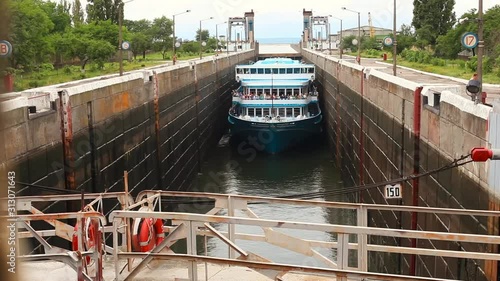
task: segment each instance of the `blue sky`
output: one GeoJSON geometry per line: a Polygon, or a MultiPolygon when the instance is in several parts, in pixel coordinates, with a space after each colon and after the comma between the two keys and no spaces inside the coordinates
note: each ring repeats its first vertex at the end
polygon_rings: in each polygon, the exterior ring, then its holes
{"type": "MultiPolygon", "coordinates": [[[[191,12],[176,17],[176,36],[186,39],[193,39],[195,32],[199,27],[200,19],[215,17],[211,20],[203,21],[202,29],[208,29],[211,34],[215,34],[215,25],[218,24],[219,34],[226,34],[226,24],[221,24],[230,17],[242,17],[245,12],[253,9],[255,14],[255,38],[295,37],[299,38],[302,32],[302,9],[312,10],[314,15],[321,16],[330,14],[343,19],[343,29],[357,27],[357,14],[341,10],[342,6],[361,12],[361,25],[368,25],[368,12],[371,12],[373,25],[392,29],[393,0],[300,0],[188,0],[178,1],[156,0],[134,0],[125,4],[125,18],[133,20],[145,19],[151,19],[165,15],[170,18],[176,14],[191,8],[191,12]]],[[[413,0],[397,0],[397,27],[404,23],[411,23],[413,7],[413,0]]],[[[478,8],[478,1],[472,0],[456,0],[455,11],[458,17],[471,8],[478,8]]],[[[330,22],[333,34],[339,30],[339,21],[332,18],[330,22]]],[[[483,0],[485,10],[498,3],[498,0],[483,0]]]]}

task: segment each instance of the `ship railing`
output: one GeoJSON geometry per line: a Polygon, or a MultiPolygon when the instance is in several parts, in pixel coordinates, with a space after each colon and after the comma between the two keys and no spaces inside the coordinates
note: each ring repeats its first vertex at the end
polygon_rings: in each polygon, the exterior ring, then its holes
{"type": "Polygon", "coordinates": [[[164,241],[149,253],[120,252],[118,236],[114,235],[113,243],[116,280],[132,280],[153,258],[188,262],[189,280],[197,280],[198,272],[198,263],[208,263],[245,266],[260,271],[273,272],[271,278],[278,278],[287,273],[294,272],[313,274],[326,274],[341,280],[352,278],[366,278],[372,280],[419,280],[419,277],[394,274],[368,273],[369,254],[388,253],[399,255],[412,255],[433,257],[478,260],[495,263],[500,260],[500,254],[493,251],[485,252],[484,248],[493,249],[500,244],[500,237],[493,234],[476,234],[453,232],[402,229],[402,225],[397,228],[382,228],[368,226],[368,217],[386,212],[393,213],[416,213],[423,215],[449,218],[459,216],[476,216],[498,219],[500,212],[494,211],[416,207],[396,205],[361,204],[307,200],[193,192],[151,191],[142,191],[137,197],[136,204],[170,201],[178,206],[180,212],[156,212],[114,211],[109,218],[113,223],[113,234],[123,227],[124,219],[145,218],[161,219],[171,221],[171,225],[164,227],[164,231],[169,234],[164,241]],[[322,208],[328,213],[339,217],[340,222],[332,223],[322,223],[286,221],[280,219],[260,218],[251,207],[260,204],[274,204],[296,209],[297,212],[311,207],[322,208]],[[303,255],[310,266],[287,264],[278,264],[253,253],[236,244],[236,240],[245,240],[266,243],[303,255]],[[209,257],[207,251],[203,256],[198,255],[197,238],[205,238],[205,252],[208,238],[218,239],[229,247],[227,258],[209,257]],[[333,239],[327,241],[301,238],[286,232],[290,230],[314,231],[326,233],[333,239]],[[121,274],[122,260],[131,258],[137,259],[140,263],[127,273],[121,274]],[[187,246],[186,254],[171,253],[171,245],[180,240],[186,240],[187,246]],[[263,234],[236,232],[236,226],[258,227],[262,229],[263,234]],[[412,239],[423,241],[433,241],[430,248],[423,245],[428,243],[417,243],[415,247],[409,246],[412,239]],[[459,250],[449,250],[449,245],[460,244],[459,250]],[[331,256],[321,252],[316,248],[329,249],[331,256]],[[352,218],[350,222],[342,222],[347,218],[352,218]],[[387,243],[379,242],[383,237],[387,243]]]}

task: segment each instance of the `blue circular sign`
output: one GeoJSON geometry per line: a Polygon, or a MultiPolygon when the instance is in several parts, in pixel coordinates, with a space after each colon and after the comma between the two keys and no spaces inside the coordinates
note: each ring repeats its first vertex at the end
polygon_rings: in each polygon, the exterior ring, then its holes
{"type": "Polygon", "coordinates": [[[472,32],[468,32],[464,34],[463,33],[461,40],[462,45],[466,48],[472,49],[476,47],[477,46],[479,41],[478,38],[477,34],[472,32]]]}
{"type": "Polygon", "coordinates": [[[383,44],[386,46],[392,46],[393,44],[393,40],[392,38],[387,36],[387,38],[386,36],[383,40],[383,44]]]}
{"type": "Polygon", "coordinates": [[[12,46],[9,41],[4,40],[0,40],[0,57],[9,57],[12,53],[12,46]]]}

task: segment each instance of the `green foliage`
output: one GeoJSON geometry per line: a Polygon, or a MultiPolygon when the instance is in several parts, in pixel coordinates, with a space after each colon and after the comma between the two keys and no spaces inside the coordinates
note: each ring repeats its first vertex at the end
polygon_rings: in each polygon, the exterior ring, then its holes
{"type": "MultiPolygon", "coordinates": [[[[204,41],[206,42],[210,36],[209,31],[205,29],[204,28],[201,32],[201,37],[203,42],[204,41]]],[[[200,30],[199,28],[196,32],[195,41],[199,41],[200,35],[200,30]]]]}
{"type": "Polygon", "coordinates": [[[455,22],[455,13],[453,12],[455,4],[455,0],[413,0],[413,17],[412,24],[416,31],[418,43],[416,43],[421,46],[434,45],[439,35],[444,35],[450,29],[451,29],[455,22]]]}
{"type": "MultiPolygon", "coordinates": [[[[405,49],[401,54],[401,58],[407,61],[412,62],[423,63],[427,64],[431,63],[433,58],[433,54],[428,51],[419,50],[415,50],[405,49]]],[[[440,65],[440,62],[436,62],[436,65],[440,65]]]]}
{"type": "Polygon", "coordinates": [[[494,68],[495,60],[489,57],[483,57],[483,72],[486,73],[492,73],[494,68]]]}
{"type": "Polygon", "coordinates": [[[466,62],[466,68],[474,72],[477,70],[477,57],[475,56],[471,58],[466,62]]]}
{"type": "Polygon", "coordinates": [[[84,23],[84,13],[82,5],[80,0],[74,0],[74,2],[72,6],[72,14],[71,18],[74,26],[78,26],[84,23]]]}
{"type": "Polygon", "coordinates": [[[87,0],[88,3],[86,8],[87,10],[87,20],[90,24],[90,22],[99,21],[110,21],[115,24],[119,24],[118,23],[119,16],[120,12],[123,18],[123,4],[122,0],[87,0]]]}
{"type": "Polygon", "coordinates": [[[151,34],[153,41],[153,50],[163,53],[162,54],[164,60],[168,50],[173,48],[172,40],[171,35],[172,37],[172,28],[173,24],[171,20],[163,16],[164,17],[154,19],[151,28],[151,34]]]}
{"type": "Polygon", "coordinates": [[[192,42],[184,42],[181,47],[181,51],[183,52],[190,53],[199,53],[199,43],[194,41],[190,41],[192,42]]]}
{"type": "Polygon", "coordinates": [[[29,68],[33,63],[46,61],[52,52],[49,44],[45,38],[54,27],[54,25],[47,14],[42,7],[44,2],[33,0],[19,0],[17,1],[11,1],[11,33],[10,40],[14,46],[13,51],[13,60],[12,65],[15,67],[23,65],[29,68]]]}

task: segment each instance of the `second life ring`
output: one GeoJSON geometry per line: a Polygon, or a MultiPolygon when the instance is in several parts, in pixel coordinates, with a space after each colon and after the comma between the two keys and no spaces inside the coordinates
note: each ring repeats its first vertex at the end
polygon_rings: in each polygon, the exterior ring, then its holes
{"type": "MultiPolygon", "coordinates": [[[[92,224],[92,220],[90,219],[83,219],[84,228],[83,237],[82,235],[83,241],[82,240],[83,247],[83,251],[90,251],[95,246],[96,230],[94,224],[92,224]]],[[[75,251],[79,251],[78,242],[78,233],[79,225],[80,225],[77,221],[74,228],[74,232],[72,238],[72,250],[75,251]]],[[[91,262],[91,257],[87,255],[86,259],[86,263],[88,266],[91,262]]]]}
{"type": "MultiPolygon", "coordinates": [[[[165,235],[163,231],[163,222],[161,219],[143,218],[136,218],[133,223],[132,236],[132,247],[133,251],[138,252],[149,252],[164,240],[165,235]]],[[[147,211],[151,209],[143,207],[139,211],[147,211]]]]}

